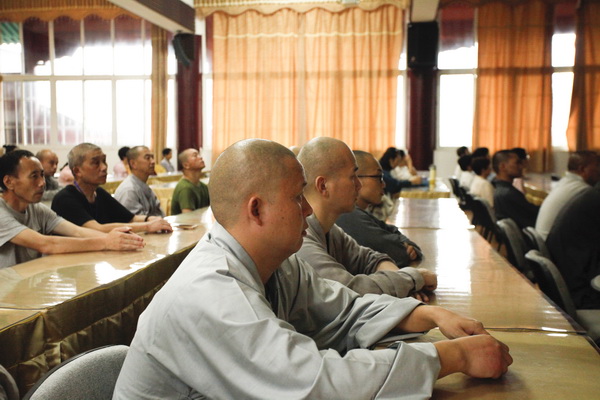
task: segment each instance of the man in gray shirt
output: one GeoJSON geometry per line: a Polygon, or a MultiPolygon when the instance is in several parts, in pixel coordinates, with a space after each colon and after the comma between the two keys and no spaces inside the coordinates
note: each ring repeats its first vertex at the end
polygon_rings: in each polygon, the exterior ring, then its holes
{"type": "Polygon", "coordinates": [[[301,246],[311,208],[302,195],[306,184],[302,168],[291,151],[275,142],[255,139],[239,142],[225,150],[214,164],[209,185],[211,205],[217,223],[190,253],[140,317],[135,335],[117,381],[113,399],[262,399],[405,398],[422,399],[430,397],[436,379],[459,371],[475,377],[500,377],[512,361],[506,346],[487,334],[480,323],[439,307],[422,305],[416,299],[373,295],[361,297],[341,284],[320,278],[305,262],[293,255],[301,246]],[[430,329],[439,324],[445,336],[456,339],[429,343],[399,343],[399,349],[367,350],[388,332],[416,332],[430,329]]]}
{"type": "Polygon", "coordinates": [[[305,168],[308,183],[305,194],[315,213],[307,219],[309,226],[306,237],[298,255],[305,260],[323,277],[340,282],[360,294],[373,293],[403,297],[414,294],[420,299],[427,300],[427,295],[421,291],[433,291],[437,286],[437,275],[427,270],[408,267],[399,269],[392,258],[387,255],[359,245],[356,241],[335,224],[340,215],[353,211],[361,185],[356,173],[358,169],[354,155],[345,143],[336,139],[325,137],[320,137],[312,140],[303,146],[298,158],[305,168]]]}
{"type": "Polygon", "coordinates": [[[164,213],[160,207],[160,203],[156,195],[146,183],[150,175],[155,175],[155,163],[153,153],[145,146],[137,146],[130,149],[127,153],[127,158],[131,172],[119,186],[114,194],[114,198],[119,202],[134,215],[139,215],[164,217],[164,213]]]}
{"type": "Polygon", "coordinates": [[[17,150],[0,157],[0,185],[4,191],[0,202],[0,269],[37,258],[44,254],[69,253],[87,251],[110,250],[135,250],[144,246],[143,239],[135,234],[129,234],[129,228],[117,228],[107,234],[75,225],[61,218],[54,212],[44,205],[39,203],[43,195],[45,183],[43,169],[39,161],[31,152],[24,150],[17,150]]]}

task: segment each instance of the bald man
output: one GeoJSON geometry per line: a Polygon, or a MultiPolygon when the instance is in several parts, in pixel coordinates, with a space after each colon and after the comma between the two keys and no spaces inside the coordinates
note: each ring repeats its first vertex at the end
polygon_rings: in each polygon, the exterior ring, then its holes
{"type": "MultiPolygon", "coordinates": [[[[351,212],[340,215],[336,221],[337,225],[353,238],[361,245],[389,255],[394,261],[398,267],[404,267],[409,265],[414,261],[422,259],[423,255],[419,246],[400,232],[396,226],[385,223],[366,211],[369,206],[376,206],[381,204],[384,193],[385,183],[383,179],[383,171],[378,161],[368,152],[355,150],[354,153],[358,167],[357,175],[361,183],[355,207],[351,212]]],[[[428,270],[421,270],[422,273],[427,274],[428,270]]]]}
{"type": "Polygon", "coordinates": [[[42,201],[51,201],[61,188],[58,182],[54,177],[58,166],[58,156],[50,149],[39,150],[35,157],[40,161],[44,171],[45,187],[44,193],[42,197],[42,201]]]}
{"type": "Polygon", "coordinates": [[[183,177],[177,184],[173,193],[171,204],[171,215],[190,212],[196,209],[209,206],[210,204],[208,188],[204,183],[200,182],[202,174],[202,170],[205,166],[204,160],[200,155],[198,150],[190,148],[185,150],[179,154],[178,159],[182,169],[183,177]]]}
{"type": "Polygon", "coordinates": [[[426,306],[412,298],[398,299],[388,296],[369,295],[362,297],[337,282],[321,279],[310,266],[293,254],[300,248],[311,209],[302,194],[306,183],[302,167],[290,150],[274,142],[254,139],[236,143],[223,152],[213,167],[208,188],[216,224],[190,253],[140,317],[137,330],[118,378],[113,399],[145,399],[149,397],[164,399],[203,398],[248,399],[309,398],[430,398],[435,379],[457,371],[480,377],[500,377],[512,362],[507,347],[487,334],[480,323],[438,307],[426,306]],[[399,349],[366,350],[388,332],[410,332],[431,329],[439,323],[444,334],[455,339],[431,343],[399,344],[399,349]]]}
{"type": "Polygon", "coordinates": [[[149,176],[156,175],[154,155],[147,146],[136,146],[127,151],[126,155],[126,159],[129,165],[130,173],[117,188],[114,194],[114,198],[118,201],[129,211],[135,215],[147,218],[154,217],[165,217],[164,213],[161,209],[159,200],[147,183],[149,176]]]}
{"type": "Polygon", "coordinates": [[[340,282],[360,294],[375,293],[403,297],[413,294],[426,301],[427,293],[437,288],[437,275],[426,270],[409,267],[399,269],[390,256],[362,246],[334,223],[342,214],[354,211],[361,183],[357,175],[358,168],[354,155],[345,143],[334,138],[320,137],[312,140],[303,146],[298,158],[305,168],[308,184],[304,194],[315,212],[308,218],[309,230],[298,255],[314,267],[320,276],[340,282]]]}

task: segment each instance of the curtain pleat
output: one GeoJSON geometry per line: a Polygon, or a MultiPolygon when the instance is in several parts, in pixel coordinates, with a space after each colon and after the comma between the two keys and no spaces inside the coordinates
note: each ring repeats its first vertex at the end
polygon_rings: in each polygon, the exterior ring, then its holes
{"type": "Polygon", "coordinates": [[[152,42],[152,77],[151,88],[152,92],[151,101],[151,146],[156,160],[162,159],[162,149],[166,147],[167,141],[167,119],[168,97],[167,86],[168,80],[167,67],[168,45],[167,31],[152,24],[151,38],[152,42]]]}
{"type": "Polygon", "coordinates": [[[543,171],[549,169],[551,158],[551,115],[552,107],[550,50],[552,30],[552,8],[544,2],[538,0],[515,6],[511,6],[501,3],[490,3],[479,8],[477,32],[479,46],[475,120],[474,124],[473,147],[489,147],[492,152],[508,148],[523,147],[531,154],[530,167],[532,171],[543,171]]]}
{"type": "Polygon", "coordinates": [[[600,150],[600,22],[600,1],[582,0],[580,7],[577,12],[577,32],[573,92],[570,117],[567,132],[568,147],[570,151],[587,150],[600,150]]]}
{"type": "Polygon", "coordinates": [[[285,9],[269,15],[251,11],[236,16],[214,13],[214,51],[213,150],[216,156],[231,144],[241,139],[255,137],[274,140],[287,146],[299,145],[316,136],[332,136],[345,141],[349,146],[369,151],[381,151],[394,143],[398,63],[402,44],[403,26],[403,11],[396,7],[385,6],[373,11],[366,11],[356,8],[335,14],[318,8],[302,14],[285,9]]]}

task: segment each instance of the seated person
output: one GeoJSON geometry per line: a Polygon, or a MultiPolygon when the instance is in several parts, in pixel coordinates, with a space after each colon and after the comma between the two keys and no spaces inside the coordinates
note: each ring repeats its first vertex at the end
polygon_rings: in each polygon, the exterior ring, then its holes
{"type": "Polygon", "coordinates": [[[495,153],[492,160],[493,169],[496,173],[496,177],[493,182],[494,188],[494,208],[497,219],[509,218],[513,219],[520,229],[530,226],[535,226],[535,222],[539,209],[539,207],[527,201],[524,194],[518,190],[513,185],[513,180],[518,177],[522,177],[522,164],[517,154],[509,150],[502,150],[495,153]]]}
{"type": "Polygon", "coordinates": [[[163,157],[160,163],[160,165],[164,168],[166,172],[175,172],[176,170],[171,161],[170,161],[173,155],[172,153],[172,149],[168,148],[166,148],[162,150],[162,155],[163,157]]]}
{"type": "Polygon", "coordinates": [[[44,171],[45,187],[44,193],[41,201],[47,201],[51,200],[61,188],[58,182],[54,177],[58,167],[58,156],[51,149],[45,149],[40,151],[36,154],[36,158],[39,160],[42,165],[44,171]]]}
{"type": "Polygon", "coordinates": [[[469,193],[474,196],[478,196],[488,202],[492,208],[494,205],[494,187],[487,179],[492,170],[490,158],[480,157],[478,158],[474,158],[471,163],[471,167],[474,174],[473,180],[469,189],[469,193]]]}
{"type": "Polygon", "coordinates": [[[512,362],[508,347],[487,334],[481,323],[436,306],[425,306],[413,299],[397,299],[387,296],[368,295],[362,298],[339,283],[321,279],[311,267],[293,254],[301,245],[306,226],[306,216],[312,213],[301,192],[306,184],[301,166],[287,148],[270,141],[253,139],[239,142],[224,151],[214,164],[209,185],[211,204],[216,222],[210,232],[199,242],[140,316],[137,329],[116,383],[113,400],[221,398],[225,399],[340,398],[429,398],[436,379],[459,371],[475,377],[499,378],[512,362]],[[453,339],[429,343],[400,343],[398,349],[366,350],[389,332],[408,332],[428,330],[439,324],[443,334],[453,339]]]}
{"type": "MultiPolygon", "coordinates": [[[[456,151],[456,153],[459,160],[463,155],[467,155],[470,154],[469,149],[465,146],[460,146],[456,151]]],[[[460,166],[457,161],[453,175],[457,180],[460,180],[460,176],[462,172],[462,170],[460,166]]]]}
{"type": "MultiPolygon", "coordinates": [[[[404,297],[423,290],[432,291],[437,287],[437,276],[430,272],[409,267],[399,269],[392,258],[385,254],[360,245],[334,223],[342,213],[353,212],[361,184],[356,174],[358,168],[353,154],[344,142],[328,137],[317,137],[304,145],[298,157],[305,170],[308,184],[305,190],[305,195],[314,212],[308,219],[308,231],[298,255],[312,266],[320,276],[340,282],[360,294],[373,293],[404,297]]],[[[420,298],[427,299],[426,294],[416,293],[420,298]]]]}
{"type": "Polygon", "coordinates": [[[153,153],[145,146],[137,146],[130,149],[127,153],[127,157],[130,173],[118,187],[114,194],[114,198],[118,201],[128,210],[135,215],[142,215],[146,217],[158,216],[164,218],[164,214],[160,207],[160,203],[156,195],[146,183],[150,175],[155,175],[155,165],[153,153]]]}
{"type": "Polygon", "coordinates": [[[575,197],[559,211],[547,238],[546,243],[552,258],[564,279],[571,295],[576,309],[600,309],[600,292],[593,288],[591,282],[600,272],[600,210],[600,188],[598,184],[593,187],[586,188],[575,197]]]}
{"type": "Polygon", "coordinates": [[[513,184],[517,189],[523,193],[525,193],[524,181],[524,177],[529,165],[529,159],[530,157],[525,148],[516,147],[510,150],[518,156],[523,168],[523,172],[522,176],[514,179],[513,184]]]}
{"type": "Polygon", "coordinates": [[[74,179],[72,172],[67,162],[61,168],[59,172],[59,176],[58,181],[59,185],[63,187],[73,183],[74,179]]]}
{"type": "Polygon", "coordinates": [[[535,228],[545,240],[560,210],[568,204],[575,196],[594,185],[600,180],[600,159],[597,153],[590,151],[579,151],[571,154],[568,161],[568,170],[565,175],[550,192],[541,205],[536,221],[535,228]]]}
{"type": "Polygon", "coordinates": [[[41,164],[28,150],[15,150],[0,158],[0,185],[4,191],[0,203],[0,268],[5,268],[40,257],[44,254],[70,253],[86,251],[115,250],[134,250],[144,247],[144,240],[136,234],[128,234],[129,228],[117,228],[107,234],[77,226],[65,220],[40,202],[42,198],[45,184],[44,171],[41,164]]]}
{"type": "MultiPolygon", "coordinates": [[[[386,223],[378,219],[366,211],[368,206],[380,204],[384,194],[384,186],[382,170],[378,162],[370,153],[355,150],[354,153],[358,167],[357,175],[361,183],[356,204],[352,212],[340,214],[335,223],[361,245],[386,254],[392,258],[398,267],[404,267],[410,265],[413,261],[423,259],[421,249],[400,232],[397,227],[386,223]]],[[[426,274],[427,270],[422,270],[426,274]]]]}
{"type": "MultiPolygon", "coordinates": [[[[389,147],[382,156],[379,161],[383,171],[385,185],[385,191],[391,195],[396,195],[404,188],[409,187],[413,184],[411,180],[401,180],[395,179],[392,175],[392,171],[398,164],[401,159],[396,148],[394,147],[389,147]]],[[[419,178],[419,184],[420,182],[420,176],[419,178]]]]}
{"type": "Polygon", "coordinates": [[[74,147],[68,154],[69,164],[75,176],[73,185],[68,185],[55,196],[52,203],[52,209],[61,216],[77,225],[105,232],[109,231],[117,227],[129,227],[136,232],[171,232],[172,228],[169,223],[160,217],[149,217],[142,215],[135,215],[130,212],[107,192],[99,186],[106,182],[107,173],[106,156],[98,146],[88,143],[83,143],[74,147]]]}
{"type": "Polygon", "coordinates": [[[459,181],[459,185],[468,191],[475,176],[472,170],[471,163],[473,159],[471,155],[465,155],[460,158],[458,162],[462,170],[459,181]]]}
{"type": "Polygon", "coordinates": [[[129,170],[127,164],[127,160],[126,155],[130,148],[131,147],[125,146],[118,150],[119,161],[114,165],[113,170],[113,175],[114,179],[123,179],[129,175],[129,170]]]}
{"type": "Polygon", "coordinates": [[[412,159],[409,154],[406,153],[402,150],[397,150],[397,152],[399,159],[396,163],[395,169],[394,167],[391,172],[392,177],[398,180],[409,180],[414,185],[418,185],[422,183],[422,178],[418,174],[417,170],[413,167],[412,159]]]}
{"type": "Polygon", "coordinates": [[[203,159],[199,154],[198,150],[189,148],[178,155],[179,162],[182,167],[183,177],[177,184],[173,193],[171,205],[171,214],[174,215],[182,213],[190,212],[196,209],[209,206],[210,204],[208,188],[204,183],[200,182],[202,174],[202,170],[205,166],[203,159]]]}

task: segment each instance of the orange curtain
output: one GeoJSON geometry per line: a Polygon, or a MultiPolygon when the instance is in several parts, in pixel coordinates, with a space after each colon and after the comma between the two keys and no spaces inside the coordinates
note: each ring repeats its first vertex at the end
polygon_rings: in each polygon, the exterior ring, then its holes
{"type": "Polygon", "coordinates": [[[577,13],[577,28],[576,51],[573,92],[570,117],[567,132],[569,151],[586,150],[600,150],[600,46],[600,1],[583,0],[577,13]]]}
{"type": "Polygon", "coordinates": [[[393,6],[385,6],[373,11],[366,11],[355,8],[337,14],[318,8],[302,13],[286,9],[265,16],[252,10],[236,16],[214,13],[214,28],[213,149],[215,156],[232,143],[245,138],[256,137],[274,140],[287,146],[303,144],[312,137],[324,135],[336,137],[346,141],[350,147],[379,152],[394,142],[396,102],[396,82],[402,39],[403,11],[393,6]]]}
{"type": "Polygon", "coordinates": [[[541,1],[535,0],[514,6],[501,3],[492,3],[481,6],[478,10],[478,24],[477,31],[479,48],[476,108],[474,126],[473,147],[489,147],[492,152],[513,147],[523,147],[531,154],[530,167],[532,171],[544,171],[550,168],[551,154],[551,112],[552,108],[551,81],[551,63],[552,7],[541,1]]]}

